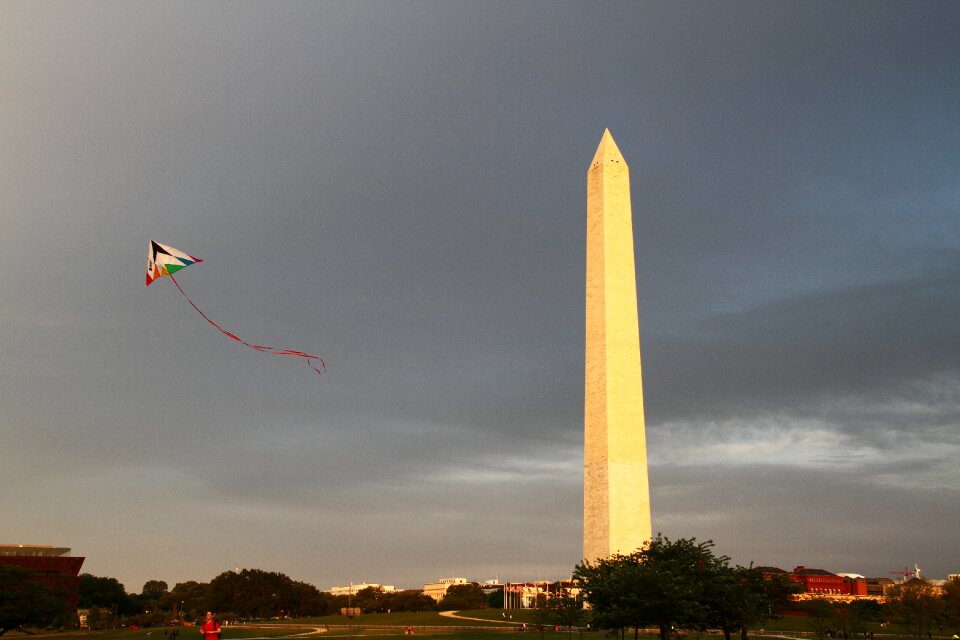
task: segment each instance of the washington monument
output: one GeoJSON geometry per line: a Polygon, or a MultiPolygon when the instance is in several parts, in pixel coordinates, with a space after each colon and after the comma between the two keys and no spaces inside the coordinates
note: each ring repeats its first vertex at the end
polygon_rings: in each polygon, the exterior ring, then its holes
{"type": "Polygon", "coordinates": [[[606,129],[587,173],[587,230],[584,486],[584,559],[592,562],[616,553],[630,554],[652,537],[642,385],[629,171],[627,165],[610,132],[606,129]]]}

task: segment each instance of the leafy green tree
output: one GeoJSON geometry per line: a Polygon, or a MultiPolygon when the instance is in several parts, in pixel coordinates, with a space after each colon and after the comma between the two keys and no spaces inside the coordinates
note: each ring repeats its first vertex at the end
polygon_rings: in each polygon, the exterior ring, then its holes
{"type": "Polygon", "coordinates": [[[550,604],[550,598],[545,594],[537,594],[533,608],[532,622],[537,626],[539,636],[542,640],[544,636],[544,630],[546,626],[554,624],[554,612],[550,604]]]}
{"type": "Polygon", "coordinates": [[[582,626],[586,619],[586,612],[583,608],[583,602],[568,593],[558,586],[556,590],[548,594],[541,594],[537,596],[536,610],[534,616],[534,621],[539,625],[557,626],[566,628],[569,637],[573,638],[573,628],[582,626]]]}
{"type": "Polygon", "coordinates": [[[287,616],[298,617],[322,615],[326,613],[326,606],[319,590],[314,586],[304,582],[295,581],[291,583],[289,591],[286,595],[285,603],[287,616]]]}
{"type": "Polygon", "coordinates": [[[199,620],[207,610],[218,608],[209,605],[210,584],[206,583],[199,583],[195,581],[188,581],[183,583],[177,583],[171,590],[160,597],[157,602],[157,607],[168,613],[167,621],[173,620],[175,613],[183,612],[185,620],[199,620]]]}
{"type": "Polygon", "coordinates": [[[123,585],[115,578],[95,576],[85,573],[80,576],[81,580],[78,588],[79,608],[87,608],[98,607],[106,609],[120,615],[131,615],[139,612],[139,607],[137,602],[129,597],[123,585]]]}
{"type": "Polygon", "coordinates": [[[593,622],[598,628],[623,629],[631,624],[642,625],[647,621],[641,619],[647,614],[638,606],[642,595],[634,593],[640,589],[642,557],[638,551],[629,556],[615,555],[605,559],[598,559],[595,563],[585,562],[575,567],[574,578],[580,582],[585,598],[590,605],[593,613],[593,622]],[[629,592],[625,589],[629,585],[633,585],[629,592]]]}
{"type": "Polygon", "coordinates": [[[221,616],[230,613],[242,616],[263,618],[276,616],[289,608],[289,603],[295,598],[293,581],[284,574],[256,569],[244,569],[238,572],[228,571],[217,576],[210,582],[209,607],[220,612],[221,616]]]}
{"type": "Polygon", "coordinates": [[[97,606],[92,606],[87,609],[86,622],[87,627],[92,630],[98,630],[102,628],[104,624],[109,623],[110,613],[104,614],[104,609],[97,606]]]}
{"type": "Polygon", "coordinates": [[[369,586],[358,591],[352,598],[353,606],[359,608],[365,613],[385,612],[388,607],[385,604],[384,592],[382,587],[376,586],[369,586]]]}
{"type": "Polygon", "coordinates": [[[146,624],[148,617],[155,618],[160,607],[159,603],[161,598],[168,593],[168,586],[165,581],[151,580],[145,583],[140,594],[128,594],[128,599],[132,604],[131,609],[135,609],[135,620],[127,620],[133,624],[146,624]],[[148,611],[152,612],[149,614],[145,613],[148,611]]]}
{"type": "Polygon", "coordinates": [[[344,608],[353,606],[352,598],[345,595],[333,595],[329,593],[324,593],[324,597],[326,601],[328,610],[327,614],[337,614],[344,608]]]}
{"type": "Polygon", "coordinates": [[[168,592],[168,586],[165,581],[155,580],[149,580],[144,585],[140,594],[155,599],[168,592]]]}
{"type": "Polygon", "coordinates": [[[920,640],[931,633],[944,613],[944,600],[935,594],[933,588],[927,583],[921,580],[915,580],[896,587],[888,600],[888,606],[894,620],[904,625],[911,637],[920,640]]]}
{"type": "Polygon", "coordinates": [[[146,627],[163,626],[170,622],[170,617],[169,613],[158,609],[146,609],[141,613],[132,615],[124,618],[124,622],[129,626],[136,625],[142,627],[146,627]]]}
{"type": "Polygon", "coordinates": [[[668,640],[671,628],[704,629],[710,617],[711,611],[707,603],[708,586],[728,564],[728,558],[715,556],[712,551],[713,541],[697,543],[695,539],[680,539],[672,541],[658,533],[657,538],[649,542],[640,550],[628,555],[614,555],[609,558],[577,565],[574,576],[581,584],[587,600],[594,609],[594,619],[599,625],[609,628],[633,627],[636,633],[639,628],[652,625],[659,628],[661,640],[668,640]]]}
{"type": "Polygon", "coordinates": [[[866,622],[882,622],[884,619],[885,610],[883,605],[878,601],[870,599],[871,600],[856,600],[848,604],[859,618],[866,622]]]}
{"type": "Polygon", "coordinates": [[[867,620],[865,616],[866,609],[852,606],[852,603],[835,603],[833,606],[833,613],[832,620],[835,628],[841,638],[850,638],[860,634],[865,634],[867,630],[867,620]]]}
{"type": "Polygon", "coordinates": [[[500,609],[504,608],[504,592],[502,588],[491,591],[487,596],[486,604],[487,608],[500,609]]]}
{"type": "Polygon", "coordinates": [[[746,640],[749,627],[761,624],[789,602],[793,594],[801,588],[784,574],[773,574],[767,577],[760,568],[738,566],[732,568],[718,564],[716,574],[705,584],[705,596],[710,612],[710,625],[721,630],[726,640],[730,640],[732,633],[739,633],[742,639],[746,640]]]}
{"type": "Polygon", "coordinates": [[[943,607],[943,623],[955,629],[960,628],[960,578],[953,578],[944,585],[942,601],[943,607]]]}
{"type": "Polygon", "coordinates": [[[430,597],[418,590],[405,590],[397,592],[385,594],[385,605],[388,610],[396,612],[414,612],[431,611],[436,609],[437,603],[430,597]]]}
{"type": "Polygon", "coordinates": [[[833,608],[830,602],[824,599],[814,599],[802,603],[801,609],[807,612],[810,624],[817,636],[819,640],[823,640],[829,630],[830,631],[833,615],[833,608]]]}
{"type": "Polygon", "coordinates": [[[804,591],[801,585],[793,581],[786,572],[771,574],[767,574],[759,569],[752,569],[751,579],[755,585],[763,590],[764,604],[767,608],[766,615],[761,610],[759,619],[755,620],[753,624],[759,624],[770,618],[774,618],[785,611],[794,608],[794,596],[804,591]],[[759,578],[764,578],[760,582],[759,578]]]}
{"type": "Polygon", "coordinates": [[[480,609],[486,607],[486,597],[478,583],[468,583],[466,584],[454,584],[449,587],[439,605],[439,610],[459,610],[480,609]]]}
{"type": "Polygon", "coordinates": [[[587,612],[583,607],[583,603],[577,598],[568,595],[560,596],[561,602],[557,603],[557,620],[561,627],[567,627],[571,639],[574,628],[580,629],[582,633],[582,628],[587,622],[587,612]]]}
{"type": "Polygon", "coordinates": [[[762,597],[755,585],[753,572],[744,571],[740,568],[720,567],[715,575],[705,586],[704,593],[705,601],[709,609],[710,625],[721,630],[726,640],[730,640],[732,634],[746,629],[757,611],[762,607],[762,597]]]}
{"type": "Polygon", "coordinates": [[[62,620],[69,605],[67,598],[62,594],[45,586],[36,573],[17,566],[0,565],[0,635],[23,626],[39,627],[51,624],[58,620],[62,620]]]}

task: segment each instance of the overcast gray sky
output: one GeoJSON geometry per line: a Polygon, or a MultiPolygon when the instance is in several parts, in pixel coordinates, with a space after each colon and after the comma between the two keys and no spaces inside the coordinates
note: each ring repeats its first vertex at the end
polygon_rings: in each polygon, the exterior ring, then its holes
{"type": "Polygon", "coordinates": [[[586,171],[605,127],[611,130],[631,169],[654,531],[711,540],[736,563],[814,567],[882,576],[917,562],[931,578],[960,570],[960,65],[960,5],[952,2],[6,2],[0,3],[0,518],[0,542],[63,545],[86,557],[85,572],[115,577],[137,593],[147,579],[205,581],[236,566],[284,572],[321,588],[363,580],[411,588],[442,577],[524,579],[567,577],[582,550],[582,417],[586,171]],[[204,259],[177,279],[208,316],[249,341],[321,354],[330,369],[319,379],[301,361],[252,352],[210,328],[166,278],[144,288],[147,242],[152,238],[204,259]]]}

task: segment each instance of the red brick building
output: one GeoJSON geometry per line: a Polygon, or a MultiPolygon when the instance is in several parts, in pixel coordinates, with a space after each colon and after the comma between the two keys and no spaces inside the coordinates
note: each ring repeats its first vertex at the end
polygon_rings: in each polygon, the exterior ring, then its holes
{"type": "Polygon", "coordinates": [[[0,564],[20,567],[38,574],[40,582],[46,587],[66,594],[72,606],[76,607],[78,600],[77,592],[80,584],[79,572],[85,558],[69,556],[70,549],[39,545],[0,545],[0,564]]]}
{"type": "Polygon", "coordinates": [[[838,575],[822,569],[816,569],[798,566],[789,575],[790,579],[802,586],[805,594],[831,596],[867,596],[867,582],[865,578],[857,576],[846,576],[838,575]]]}
{"type": "Polygon", "coordinates": [[[866,578],[862,576],[844,575],[844,595],[857,596],[868,596],[868,582],[866,578]]]}

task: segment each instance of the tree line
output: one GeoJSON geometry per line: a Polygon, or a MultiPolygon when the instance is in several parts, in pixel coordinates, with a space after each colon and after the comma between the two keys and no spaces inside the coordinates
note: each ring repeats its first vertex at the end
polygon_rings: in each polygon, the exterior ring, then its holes
{"type": "MultiPolygon", "coordinates": [[[[388,612],[414,612],[450,609],[475,609],[489,606],[488,598],[476,583],[451,586],[443,600],[438,603],[418,590],[387,592],[379,587],[367,587],[352,595],[333,595],[305,582],[296,581],[281,573],[254,569],[222,572],[208,583],[192,581],[175,584],[172,589],[162,580],[148,580],[139,593],[128,593],[116,578],[81,574],[78,588],[75,594],[79,608],[88,611],[87,624],[94,628],[119,625],[155,626],[201,620],[206,611],[215,611],[220,620],[245,620],[333,615],[346,607],[360,608],[365,613],[388,612]]],[[[45,627],[69,627],[77,624],[69,589],[51,589],[43,585],[36,574],[22,568],[0,565],[0,634],[22,626],[45,627]]]]}
{"type": "Polygon", "coordinates": [[[347,607],[359,608],[365,613],[410,611],[414,612],[435,610],[439,607],[480,608],[486,605],[485,597],[477,584],[454,585],[443,602],[438,603],[418,590],[386,592],[381,587],[367,587],[352,595],[333,595],[305,582],[296,581],[281,573],[254,569],[222,572],[208,583],[192,581],[177,584],[170,590],[166,582],[155,580],[148,581],[140,594],[124,594],[122,585],[113,578],[101,578],[83,574],[80,585],[80,607],[114,607],[121,603],[118,608],[126,623],[144,626],[160,625],[173,621],[195,621],[201,619],[205,611],[215,611],[221,620],[248,620],[332,615],[347,607]]]}
{"type": "Polygon", "coordinates": [[[714,555],[712,541],[698,543],[695,539],[670,540],[660,535],[633,553],[578,564],[573,572],[592,611],[592,622],[596,627],[616,630],[658,628],[661,640],[667,640],[676,629],[700,632],[710,629],[721,631],[726,640],[737,634],[746,639],[748,630],[787,610],[804,613],[820,639],[866,637],[869,623],[898,624],[917,640],[929,638],[933,632],[960,628],[960,580],[951,580],[940,594],[924,582],[904,584],[895,589],[883,604],[869,599],[847,603],[825,600],[798,602],[793,597],[801,588],[784,574],[767,574],[754,567],[730,566],[729,557],[714,555]]]}

